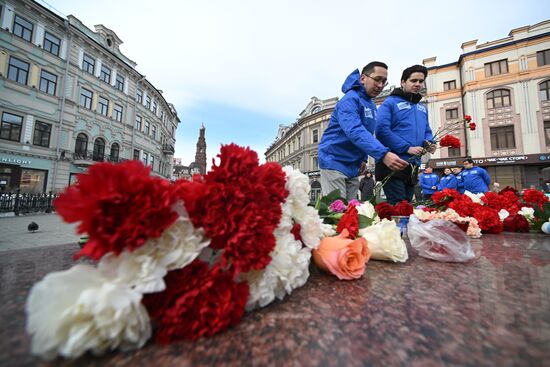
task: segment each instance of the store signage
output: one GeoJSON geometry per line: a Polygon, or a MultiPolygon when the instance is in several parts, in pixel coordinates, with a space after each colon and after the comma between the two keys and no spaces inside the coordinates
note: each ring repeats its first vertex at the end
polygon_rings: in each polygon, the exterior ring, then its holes
{"type": "Polygon", "coordinates": [[[508,156],[490,157],[477,159],[473,159],[475,164],[480,165],[486,164],[487,165],[491,165],[510,164],[523,162],[524,163],[529,160],[529,157],[525,155],[519,156],[508,156]]]}
{"type": "MultiPolygon", "coordinates": [[[[521,155],[499,156],[491,157],[473,158],[474,164],[482,166],[492,166],[518,164],[539,164],[543,162],[547,162],[550,163],[550,155],[546,154],[528,154],[526,155],[521,155]]],[[[463,161],[466,157],[459,157],[457,158],[452,158],[434,159],[430,160],[428,165],[434,168],[439,168],[461,166],[463,165],[463,161]]]]}
{"type": "Polygon", "coordinates": [[[31,160],[19,159],[10,158],[6,157],[0,157],[0,163],[18,164],[21,165],[29,165],[31,164],[31,160]]]}

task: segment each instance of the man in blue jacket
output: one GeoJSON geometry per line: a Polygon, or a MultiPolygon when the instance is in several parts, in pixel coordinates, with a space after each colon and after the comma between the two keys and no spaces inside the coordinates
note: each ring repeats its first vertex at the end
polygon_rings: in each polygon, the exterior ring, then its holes
{"type": "Polygon", "coordinates": [[[438,191],[441,191],[446,188],[451,189],[457,190],[458,188],[458,183],[457,179],[453,173],[452,172],[450,168],[445,168],[444,170],[444,174],[440,179],[438,187],[438,191]]]}
{"type": "Polygon", "coordinates": [[[391,170],[399,170],[407,167],[407,163],[380,143],[373,135],[375,129],[376,107],[372,99],[379,94],[387,83],[387,65],[383,63],[374,61],[366,65],[360,74],[358,69],[349,75],[342,86],[342,90],[345,94],[335,107],[327,128],[324,132],[318,148],[318,159],[321,177],[320,178],[323,196],[338,188],[341,194],[349,200],[356,199],[359,185],[358,179],[361,162],[368,159],[369,155],[380,161],[384,162],[391,170]]]}
{"type": "Polygon", "coordinates": [[[490,184],[490,177],[485,169],[474,165],[474,161],[469,158],[463,161],[464,170],[461,174],[464,187],[464,190],[473,193],[483,193],[487,192],[490,184]]]}
{"type": "Polygon", "coordinates": [[[419,177],[419,183],[422,189],[422,194],[424,200],[430,199],[434,192],[437,190],[439,181],[439,176],[433,172],[432,167],[427,166],[424,171],[419,177]]]}
{"type": "Polygon", "coordinates": [[[422,98],[420,91],[427,75],[427,68],[421,65],[414,65],[404,70],[401,79],[401,88],[394,89],[391,94],[383,103],[378,110],[376,130],[376,136],[378,140],[401,158],[410,163],[407,169],[392,174],[384,162],[377,160],[375,174],[377,181],[391,175],[384,187],[388,202],[394,204],[403,200],[411,201],[414,193],[414,187],[416,183],[416,169],[420,164],[420,156],[424,152],[423,147],[433,154],[435,149],[432,132],[428,122],[428,114],[427,107],[423,104],[419,103],[422,98]]]}
{"type": "Polygon", "coordinates": [[[453,175],[456,177],[457,181],[457,190],[460,194],[464,194],[464,187],[462,179],[462,168],[457,166],[452,168],[453,175]]]}

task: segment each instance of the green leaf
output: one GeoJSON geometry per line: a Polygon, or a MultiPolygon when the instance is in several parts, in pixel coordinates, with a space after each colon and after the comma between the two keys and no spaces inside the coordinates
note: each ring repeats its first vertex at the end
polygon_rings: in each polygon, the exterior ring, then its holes
{"type": "Polygon", "coordinates": [[[360,229],[365,228],[369,226],[371,226],[374,221],[374,219],[372,218],[370,218],[361,214],[358,215],[359,219],[359,227],[360,229]]]}

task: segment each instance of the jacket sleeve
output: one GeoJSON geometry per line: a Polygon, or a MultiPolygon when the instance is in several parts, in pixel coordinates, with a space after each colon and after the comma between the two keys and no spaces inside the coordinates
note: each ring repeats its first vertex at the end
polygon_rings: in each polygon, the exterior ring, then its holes
{"type": "Polygon", "coordinates": [[[359,149],[365,153],[365,155],[369,155],[375,158],[375,160],[381,160],[389,150],[388,148],[383,145],[374,137],[372,133],[367,130],[361,121],[361,107],[358,99],[350,98],[342,100],[337,112],[337,116],[340,126],[350,141],[359,149]]]}
{"type": "MultiPolygon", "coordinates": [[[[428,118],[426,117],[426,126],[425,130],[424,139],[428,141],[433,143],[433,135],[429,122],[428,118]]],[[[425,106],[426,110],[427,112],[427,106],[425,106]]],[[[427,116],[427,114],[425,115],[427,116]]]]}
{"type": "Polygon", "coordinates": [[[458,186],[458,181],[456,177],[452,176],[448,181],[449,181],[447,186],[448,188],[457,190],[458,186]]]}
{"type": "Polygon", "coordinates": [[[485,169],[481,168],[480,169],[482,172],[482,177],[487,186],[489,187],[490,185],[491,180],[489,174],[488,176],[488,172],[485,169]]]}
{"type": "Polygon", "coordinates": [[[361,180],[359,186],[359,190],[361,190],[362,192],[364,185],[365,187],[366,182],[364,178],[362,179],[361,180]]]}
{"type": "Polygon", "coordinates": [[[430,188],[434,185],[430,185],[427,183],[424,175],[422,175],[419,177],[419,181],[421,188],[426,189],[432,189],[430,188]]]}
{"type": "Polygon", "coordinates": [[[400,154],[406,153],[410,146],[410,144],[392,131],[391,127],[394,117],[391,102],[387,100],[378,109],[376,125],[376,136],[393,152],[400,154]]]}

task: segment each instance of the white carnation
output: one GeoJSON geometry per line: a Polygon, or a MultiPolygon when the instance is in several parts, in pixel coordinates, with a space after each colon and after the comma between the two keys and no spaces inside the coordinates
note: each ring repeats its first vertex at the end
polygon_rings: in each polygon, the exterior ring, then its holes
{"type": "Polygon", "coordinates": [[[408,258],[408,254],[405,242],[401,238],[400,230],[394,221],[384,219],[376,224],[359,230],[359,235],[367,240],[368,246],[371,252],[371,259],[399,262],[405,262],[408,258]]]}
{"type": "Polygon", "coordinates": [[[310,186],[308,177],[303,174],[298,170],[294,169],[290,166],[284,166],[283,170],[286,176],[285,188],[289,191],[289,196],[295,201],[297,206],[307,206],[309,202],[309,198],[310,186]]]}
{"type": "Polygon", "coordinates": [[[465,191],[464,194],[468,196],[474,203],[478,203],[483,205],[483,203],[481,199],[484,195],[484,193],[481,193],[475,194],[469,191],[465,191]]]}
{"type": "Polygon", "coordinates": [[[509,216],[509,212],[505,209],[501,209],[498,213],[500,220],[503,221],[509,216]]]}
{"type": "Polygon", "coordinates": [[[197,258],[203,248],[209,246],[209,241],[204,236],[203,230],[194,227],[186,212],[180,210],[180,217],[157,238],[150,239],[142,246],[131,252],[125,250],[117,256],[111,253],[104,256],[98,264],[99,270],[108,277],[134,288],[143,293],[150,293],[165,290],[164,276],[170,270],[183,268],[197,258]]]}
{"type": "Polygon", "coordinates": [[[26,303],[27,323],[27,332],[32,335],[32,353],[51,360],[58,354],[68,358],[76,358],[89,350],[96,354],[117,348],[124,350],[134,349],[142,347],[152,334],[148,313],[141,303],[142,296],[139,292],[104,278],[96,268],[88,265],[79,264],[66,271],[50,273],[42,280],[33,286],[26,303]]]}
{"type": "Polygon", "coordinates": [[[372,219],[372,218],[377,217],[374,206],[369,202],[367,201],[356,207],[357,210],[359,215],[362,215],[372,219]]]}
{"type": "Polygon", "coordinates": [[[523,216],[527,219],[530,220],[534,219],[534,209],[529,207],[522,207],[520,211],[517,212],[517,214],[519,214],[523,216]]]}

